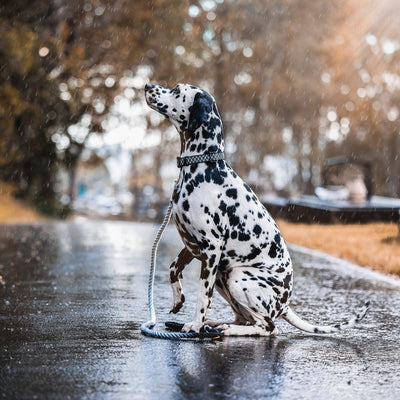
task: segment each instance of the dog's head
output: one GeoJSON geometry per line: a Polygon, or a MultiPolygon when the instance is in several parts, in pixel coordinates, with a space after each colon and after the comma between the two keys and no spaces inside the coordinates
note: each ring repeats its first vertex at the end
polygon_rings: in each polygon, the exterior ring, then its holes
{"type": "Polygon", "coordinates": [[[146,84],[145,89],[145,96],[147,104],[153,109],[168,117],[172,123],[180,133],[193,133],[201,127],[210,135],[222,134],[222,125],[220,121],[220,117],[214,100],[212,96],[204,90],[188,84],[178,84],[172,89],[167,88],[157,85],[146,84]],[[216,130],[217,125],[221,128],[216,130]]]}

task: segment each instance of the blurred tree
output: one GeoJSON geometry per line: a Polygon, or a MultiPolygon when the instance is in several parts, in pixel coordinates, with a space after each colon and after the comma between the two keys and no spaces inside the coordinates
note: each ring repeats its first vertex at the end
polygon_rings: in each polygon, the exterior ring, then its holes
{"type": "Polygon", "coordinates": [[[331,110],[337,117],[330,122],[331,141],[328,147],[328,155],[346,154],[359,159],[365,159],[373,163],[374,177],[374,191],[380,194],[400,197],[400,110],[399,106],[400,94],[400,70],[399,66],[400,50],[398,17],[400,13],[400,5],[389,0],[373,1],[348,0],[342,10],[343,18],[336,31],[336,36],[329,46],[329,73],[331,77],[331,110]]]}
{"type": "MultiPolygon", "coordinates": [[[[0,174],[2,179],[16,183],[19,189],[19,196],[29,197],[42,211],[53,211],[56,207],[54,196],[54,187],[56,163],[56,152],[55,145],[49,140],[48,133],[49,128],[58,122],[57,114],[53,110],[61,106],[61,101],[58,97],[58,88],[55,83],[46,79],[47,73],[46,66],[39,54],[38,38],[35,32],[23,25],[16,25],[6,20],[1,20],[0,25],[0,124],[0,174]]],[[[50,47],[52,43],[45,40],[41,43],[50,47]]],[[[54,58],[48,62],[54,65],[54,58]]]]}
{"type": "MultiPolygon", "coordinates": [[[[21,194],[40,203],[54,197],[55,172],[57,159],[69,172],[69,196],[72,200],[76,166],[90,134],[103,132],[103,122],[114,103],[115,95],[124,89],[123,78],[133,78],[137,67],[142,64],[159,63],[158,73],[162,79],[175,75],[174,70],[177,66],[171,57],[175,50],[174,42],[182,30],[183,21],[179,16],[187,14],[187,10],[177,1],[156,0],[152,1],[136,1],[122,0],[117,3],[109,0],[97,1],[76,0],[72,1],[16,0],[11,3],[0,5],[1,38],[0,42],[1,72],[1,125],[6,133],[0,139],[2,178],[18,183],[21,194]],[[166,11],[175,16],[160,26],[161,18],[166,11]],[[163,47],[162,42],[170,43],[163,47]]],[[[52,208],[40,207],[50,212],[52,208]]]]}
{"type": "Polygon", "coordinates": [[[253,169],[261,170],[265,155],[285,152],[286,147],[282,132],[284,127],[292,127],[292,146],[297,150],[292,154],[296,159],[298,168],[297,181],[298,190],[311,190],[313,174],[320,172],[314,167],[321,164],[322,158],[319,149],[319,112],[329,96],[320,78],[327,64],[322,43],[332,34],[336,22],[338,2],[322,0],[312,2],[293,0],[282,1],[274,0],[235,1],[227,0],[221,2],[200,1],[192,4],[192,21],[187,25],[186,34],[195,43],[190,52],[186,52],[181,56],[191,60],[215,94],[225,123],[227,140],[234,145],[235,155],[233,163],[238,172],[246,176],[253,169]],[[234,144],[240,141],[240,147],[234,144]]]}

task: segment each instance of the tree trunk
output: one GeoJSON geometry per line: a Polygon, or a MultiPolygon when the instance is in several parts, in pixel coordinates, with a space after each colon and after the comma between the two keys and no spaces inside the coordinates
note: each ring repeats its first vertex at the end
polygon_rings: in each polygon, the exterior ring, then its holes
{"type": "Polygon", "coordinates": [[[76,176],[77,168],[78,158],[72,162],[68,171],[68,179],[69,177],[68,184],[68,192],[67,192],[69,199],[69,208],[72,209],[74,200],[75,200],[75,192],[76,176]]]}

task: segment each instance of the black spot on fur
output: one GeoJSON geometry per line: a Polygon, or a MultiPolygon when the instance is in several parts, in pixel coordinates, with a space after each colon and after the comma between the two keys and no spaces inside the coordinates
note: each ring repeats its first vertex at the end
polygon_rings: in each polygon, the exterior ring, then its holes
{"type": "Polygon", "coordinates": [[[290,286],[290,284],[292,280],[292,273],[288,273],[290,274],[287,274],[283,281],[283,284],[284,288],[289,288],[290,286]]]}
{"type": "Polygon", "coordinates": [[[227,204],[222,200],[221,200],[219,205],[219,209],[221,210],[223,217],[226,214],[227,210],[227,204]]]}
{"type": "Polygon", "coordinates": [[[238,237],[239,241],[249,241],[251,237],[250,236],[249,234],[241,232],[239,232],[238,237]]]}
{"type": "Polygon", "coordinates": [[[212,228],[211,231],[212,235],[216,238],[219,238],[219,236],[212,228]]]}
{"type": "Polygon", "coordinates": [[[268,253],[269,257],[274,258],[277,256],[277,247],[275,242],[274,241],[271,245],[271,246],[268,253]]]}
{"type": "Polygon", "coordinates": [[[283,303],[286,303],[288,299],[289,293],[286,291],[285,291],[281,299],[282,304],[283,303]]]}
{"type": "Polygon", "coordinates": [[[246,190],[250,193],[252,193],[252,191],[250,187],[245,183],[243,183],[244,186],[246,190]]]}
{"type": "Polygon", "coordinates": [[[188,200],[185,200],[182,204],[183,209],[186,211],[188,211],[190,207],[189,204],[188,200]]]}
{"type": "Polygon", "coordinates": [[[262,230],[262,228],[257,224],[256,224],[253,229],[253,231],[258,237],[261,234],[262,230]]]}
{"type": "Polygon", "coordinates": [[[237,199],[237,189],[233,188],[226,190],[226,195],[231,198],[236,199],[237,199]]]}

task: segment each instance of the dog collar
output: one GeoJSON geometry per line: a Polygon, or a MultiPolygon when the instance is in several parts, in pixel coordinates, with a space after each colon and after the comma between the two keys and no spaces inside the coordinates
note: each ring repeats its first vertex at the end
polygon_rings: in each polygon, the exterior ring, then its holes
{"type": "Polygon", "coordinates": [[[177,157],[177,164],[178,168],[182,168],[182,167],[194,164],[206,162],[213,162],[217,161],[224,160],[224,153],[222,152],[217,152],[215,153],[211,153],[201,154],[190,156],[181,157],[177,157]]]}

